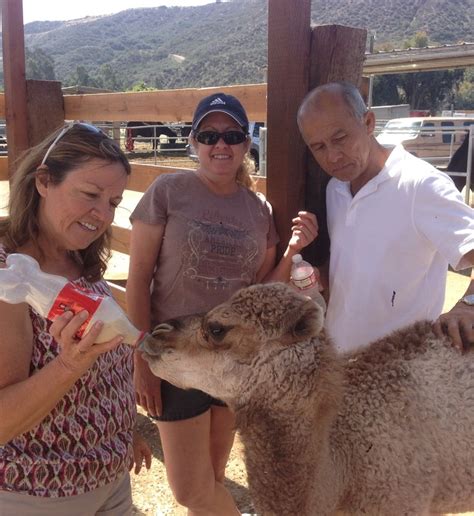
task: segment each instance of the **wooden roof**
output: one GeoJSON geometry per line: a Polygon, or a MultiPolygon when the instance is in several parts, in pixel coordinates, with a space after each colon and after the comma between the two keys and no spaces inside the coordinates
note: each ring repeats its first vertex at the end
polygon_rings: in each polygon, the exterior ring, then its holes
{"type": "Polygon", "coordinates": [[[464,68],[470,66],[474,66],[474,43],[463,43],[456,45],[445,45],[438,47],[412,48],[404,50],[395,50],[388,52],[379,52],[371,54],[366,54],[366,60],[363,67],[363,71],[364,75],[374,75],[439,70],[457,68],[464,68]]]}

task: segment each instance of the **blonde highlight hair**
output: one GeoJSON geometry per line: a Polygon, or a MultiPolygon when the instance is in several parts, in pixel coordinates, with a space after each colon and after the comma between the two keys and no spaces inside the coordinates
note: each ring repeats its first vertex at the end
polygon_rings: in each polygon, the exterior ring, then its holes
{"type": "Polygon", "coordinates": [[[255,161],[251,157],[248,151],[244,157],[244,158],[242,163],[237,172],[236,179],[237,184],[242,186],[253,192],[257,192],[257,181],[251,176],[255,175],[255,161]]]}
{"type": "MultiPolygon", "coordinates": [[[[53,185],[60,185],[69,173],[79,166],[96,159],[111,163],[120,163],[128,176],[131,172],[130,165],[125,155],[116,142],[100,131],[92,132],[87,125],[75,124],[68,130],[52,145],[64,127],[60,128],[37,145],[27,150],[18,161],[18,167],[12,178],[8,208],[9,216],[0,222],[0,240],[8,252],[14,252],[29,241],[35,243],[41,251],[38,241],[40,230],[38,216],[40,196],[36,186],[37,173],[45,173],[53,185]],[[44,165],[41,165],[45,155],[49,152],[44,165]]],[[[74,261],[81,267],[83,276],[90,281],[97,281],[103,277],[110,254],[110,240],[111,230],[109,228],[85,249],[69,252],[74,261]]]]}

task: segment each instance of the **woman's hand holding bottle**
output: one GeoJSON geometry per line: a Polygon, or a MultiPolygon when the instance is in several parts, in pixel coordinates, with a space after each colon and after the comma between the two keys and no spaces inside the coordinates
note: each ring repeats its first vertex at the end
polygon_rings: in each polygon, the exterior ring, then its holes
{"type": "Polygon", "coordinates": [[[76,336],[78,331],[89,316],[88,312],[84,310],[75,315],[72,312],[68,311],[56,317],[50,328],[49,332],[55,339],[59,343],[61,350],[58,358],[64,367],[73,374],[81,375],[88,370],[95,361],[99,355],[112,350],[123,342],[123,335],[117,335],[108,341],[100,343],[95,343],[103,327],[103,321],[96,321],[85,335],[80,339],[76,336]]]}

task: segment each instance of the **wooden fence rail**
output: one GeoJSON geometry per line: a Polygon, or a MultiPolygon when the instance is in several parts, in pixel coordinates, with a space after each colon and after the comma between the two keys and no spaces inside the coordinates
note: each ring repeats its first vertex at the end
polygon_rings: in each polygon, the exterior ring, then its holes
{"type": "MultiPolygon", "coordinates": [[[[190,121],[196,105],[200,99],[210,94],[220,91],[237,96],[242,102],[246,110],[250,120],[261,121],[266,121],[266,104],[267,84],[256,84],[205,88],[198,88],[167,90],[161,90],[146,92],[130,92],[108,93],[76,95],[64,95],[65,120],[115,121],[123,121],[127,120],[178,122],[190,121]]],[[[5,119],[5,101],[4,94],[0,94],[0,119],[5,119]]]]}
{"type": "Polygon", "coordinates": [[[210,94],[220,91],[237,96],[245,107],[250,120],[261,121],[266,121],[266,84],[187,89],[163,90],[143,92],[110,93],[79,95],[64,95],[65,118],[73,120],[99,120],[114,121],[129,120],[152,121],[190,121],[196,106],[200,99],[210,94]]]}
{"type": "Polygon", "coordinates": [[[8,160],[7,156],[1,156],[0,159],[0,181],[5,181],[9,179],[8,172],[8,160]]]}

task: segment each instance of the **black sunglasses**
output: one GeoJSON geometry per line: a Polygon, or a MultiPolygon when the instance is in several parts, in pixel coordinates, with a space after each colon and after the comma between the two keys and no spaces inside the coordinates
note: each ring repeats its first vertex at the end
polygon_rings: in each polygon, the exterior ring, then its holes
{"type": "Polygon", "coordinates": [[[240,131],[233,130],[227,131],[221,133],[216,131],[204,131],[196,133],[195,138],[199,143],[206,145],[215,145],[222,138],[224,142],[228,145],[236,145],[245,142],[247,138],[247,134],[240,131]]]}
{"type": "Polygon", "coordinates": [[[93,125],[81,122],[70,122],[60,131],[47,150],[40,165],[43,166],[48,158],[51,152],[55,147],[59,140],[72,128],[78,126],[84,129],[97,134],[104,134],[104,136],[107,136],[101,129],[93,125]]]}

